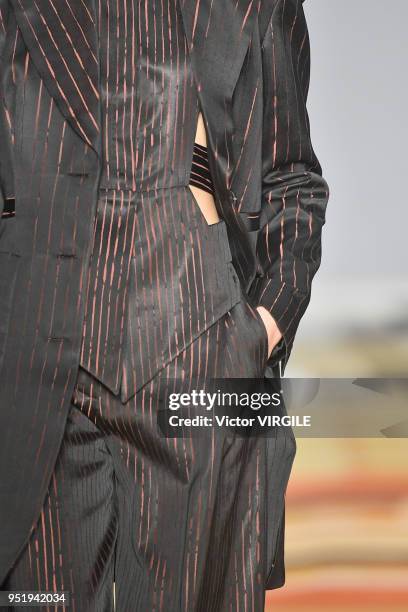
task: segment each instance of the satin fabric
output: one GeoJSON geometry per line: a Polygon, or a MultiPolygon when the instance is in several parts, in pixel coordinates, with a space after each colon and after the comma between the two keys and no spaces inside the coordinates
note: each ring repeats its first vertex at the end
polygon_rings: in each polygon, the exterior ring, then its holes
{"type": "Polygon", "coordinates": [[[126,402],[141,387],[200,334],[232,307],[240,298],[239,281],[233,265],[225,221],[208,228],[188,187],[193,157],[193,149],[200,106],[179,4],[175,2],[127,2],[123,4],[109,0],[96,6],[101,99],[102,151],[103,160],[86,293],[87,297],[80,364],[126,402]]]}
{"type": "MultiPolygon", "coordinates": [[[[46,0],[0,0],[0,210],[10,211],[9,201],[14,200],[16,215],[0,218],[0,485],[0,583],[24,549],[41,511],[61,444],[78,369],[84,325],[87,280],[90,264],[102,166],[102,120],[96,5],[93,1],[55,3],[46,0]]],[[[282,330],[283,340],[268,360],[265,375],[284,372],[297,330],[310,298],[312,280],[320,264],[322,230],[329,190],[311,142],[306,105],[311,54],[301,0],[246,0],[198,1],[174,0],[179,7],[208,138],[208,153],[217,209],[226,225],[232,264],[245,298],[253,307],[261,303],[269,310],[282,330]]],[[[267,582],[269,588],[282,584],[283,554],[267,582]]],[[[270,537],[265,525],[261,528],[264,540],[270,537]]],[[[158,21],[156,42],[163,38],[158,21]]],[[[155,232],[162,231],[159,218],[155,232]]]]}
{"type": "Polygon", "coordinates": [[[73,395],[64,439],[41,515],[26,547],[12,571],[5,588],[12,590],[43,590],[50,588],[70,591],[70,609],[91,612],[113,612],[113,581],[118,612],[241,612],[245,609],[264,612],[265,586],[278,557],[282,555],[284,520],[284,495],[296,448],[292,429],[281,428],[268,438],[252,436],[244,437],[213,428],[197,431],[190,430],[176,438],[165,438],[158,425],[157,414],[163,407],[163,392],[184,392],[206,388],[206,382],[212,378],[244,378],[261,376],[267,359],[267,340],[262,324],[248,303],[241,300],[174,359],[125,404],[85,370],[80,368],[73,395]]]}

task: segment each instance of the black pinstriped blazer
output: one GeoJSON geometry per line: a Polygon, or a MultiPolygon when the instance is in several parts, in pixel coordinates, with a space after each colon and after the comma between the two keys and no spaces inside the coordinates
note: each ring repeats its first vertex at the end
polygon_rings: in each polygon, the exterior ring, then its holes
{"type": "MultiPolygon", "coordinates": [[[[0,309],[0,583],[25,543],[40,509],[60,445],[78,365],[84,306],[83,286],[89,259],[89,245],[96,205],[101,156],[101,137],[97,42],[93,0],[55,2],[48,0],[0,0],[0,143],[0,309]]],[[[272,354],[265,374],[271,375],[279,364],[284,372],[299,322],[309,302],[312,279],[320,264],[322,229],[329,190],[312,147],[306,104],[310,70],[309,39],[301,0],[178,0],[180,7],[207,132],[210,166],[215,188],[216,207],[226,222],[234,264],[245,292],[254,305],[262,304],[271,312],[284,336],[272,354]]]]}

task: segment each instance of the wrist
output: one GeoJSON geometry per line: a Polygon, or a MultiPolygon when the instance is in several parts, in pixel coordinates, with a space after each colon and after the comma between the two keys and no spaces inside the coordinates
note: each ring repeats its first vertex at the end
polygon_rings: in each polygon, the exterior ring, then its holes
{"type": "Polygon", "coordinates": [[[266,329],[268,340],[268,358],[275,347],[278,344],[282,337],[282,334],[275,320],[269,311],[263,306],[258,306],[257,310],[261,317],[266,329]]]}

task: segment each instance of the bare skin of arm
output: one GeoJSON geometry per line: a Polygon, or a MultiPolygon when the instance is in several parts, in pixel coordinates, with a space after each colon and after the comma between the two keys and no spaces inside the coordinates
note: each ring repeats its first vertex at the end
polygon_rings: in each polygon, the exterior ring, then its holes
{"type": "MultiPolygon", "coordinates": [[[[213,196],[209,193],[193,185],[189,186],[195,197],[202,213],[209,225],[216,223],[220,220],[215,204],[213,196]]],[[[268,341],[268,357],[273,349],[282,337],[282,335],[273,317],[263,306],[259,306],[257,309],[263,321],[267,331],[268,341]]],[[[202,114],[200,112],[198,119],[195,141],[203,146],[207,146],[206,135],[202,114]]]]}

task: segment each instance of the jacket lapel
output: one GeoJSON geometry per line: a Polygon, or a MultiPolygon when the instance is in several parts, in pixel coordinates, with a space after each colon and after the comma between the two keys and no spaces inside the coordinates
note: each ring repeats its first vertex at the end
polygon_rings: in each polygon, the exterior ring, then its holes
{"type": "Polygon", "coordinates": [[[189,46],[191,59],[201,95],[203,99],[215,99],[220,100],[231,95],[240,72],[250,40],[256,14],[256,0],[178,0],[183,19],[184,28],[189,46]]]}
{"type": "Polygon", "coordinates": [[[93,0],[69,0],[62,2],[50,0],[10,0],[13,6],[18,24],[31,57],[40,75],[59,108],[76,132],[98,153],[98,139],[100,132],[98,72],[98,45],[93,0]]]}

